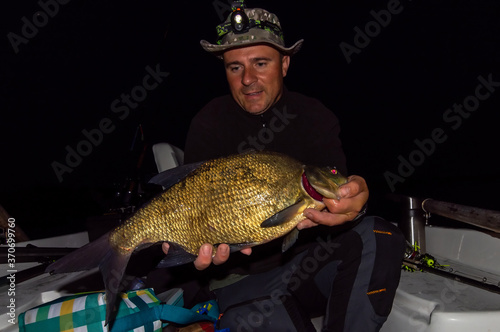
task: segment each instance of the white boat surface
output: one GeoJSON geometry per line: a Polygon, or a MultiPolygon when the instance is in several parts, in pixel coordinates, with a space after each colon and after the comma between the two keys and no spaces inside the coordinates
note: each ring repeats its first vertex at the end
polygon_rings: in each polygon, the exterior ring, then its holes
{"type": "MultiPolygon", "coordinates": [[[[8,264],[0,264],[2,273],[2,277],[12,275],[15,277],[8,284],[0,286],[0,292],[2,295],[0,298],[0,330],[5,332],[18,331],[18,318],[20,314],[36,306],[70,294],[65,290],[65,286],[71,283],[78,283],[79,280],[97,272],[97,269],[88,271],[56,275],[51,275],[44,273],[19,283],[16,278],[21,271],[34,267],[41,264],[36,263],[17,263],[13,266],[8,266],[8,264]]],[[[29,245],[34,245],[38,247],[65,248],[77,248],[82,246],[89,242],[87,231],[78,233],[48,238],[16,243],[14,249],[25,247],[29,245]]]]}
{"type": "MultiPolygon", "coordinates": [[[[391,313],[381,330],[383,332],[487,332],[500,331],[500,294],[455,280],[431,273],[416,270],[415,272],[403,271],[391,313]]],[[[457,278],[466,277],[481,283],[500,286],[500,241],[499,234],[469,229],[460,229],[437,227],[425,227],[426,245],[426,252],[434,256],[438,264],[445,265],[442,270],[456,274],[457,278]]]]}

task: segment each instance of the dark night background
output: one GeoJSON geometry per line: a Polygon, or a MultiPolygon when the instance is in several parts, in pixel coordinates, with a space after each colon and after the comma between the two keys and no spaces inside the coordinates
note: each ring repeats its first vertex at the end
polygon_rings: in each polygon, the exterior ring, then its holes
{"type": "MultiPolygon", "coordinates": [[[[105,214],[113,203],[113,195],[130,177],[137,178],[136,167],[143,142],[139,139],[133,144],[137,129],[141,124],[148,151],[139,174],[143,179],[152,175],[154,168],[151,145],[157,142],[169,142],[182,148],[190,120],[210,98],[229,92],[220,61],[200,48],[199,39],[214,41],[216,24],[220,23],[218,10],[227,16],[227,1],[146,0],[142,1],[91,1],[74,0],[58,5],[57,13],[33,15],[43,9],[38,1],[23,1],[4,3],[1,13],[0,120],[0,203],[32,239],[84,230],[87,218],[105,214]],[[53,162],[65,163],[67,145],[74,149],[84,139],[83,130],[92,131],[107,117],[114,127],[70,173],[64,173],[60,182],[51,166],[53,162]],[[112,102],[143,83],[147,66],[170,74],[121,120],[112,110],[112,102]],[[36,18],[40,22],[37,33],[18,45],[17,54],[8,37],[10,32],[23,38],[22,27],[36,18]]],[[[373,211],[379,211],[378,198],[392,192],[383,173],[398,175],[399,157],[418,156],[415,140],[428,141],[434,128],[441,128],[447,137],[394,187],[397,194],[425,197],[498,210],[498,113],[500,102],[500,86],[460,123],[444,121],[443,114],[475,93],[479,76],[500,83],[500,2],[493,0],[443,1],[403,0],[387,25],[372,33],[369,43],[347,62],[339,45],[344,42],[354,46],[355,28],[373,27],[374,17],[371,11],[378,13],[394,1],[256,1],[247,1],[248,7],[262,7],[278,14],[284,30],[287,46],[304,37],[304,48],[293,58],[286,82],[287,88],[318,98],[339,117],[350,173],[364,175],[371,190],[373,211]]]]}

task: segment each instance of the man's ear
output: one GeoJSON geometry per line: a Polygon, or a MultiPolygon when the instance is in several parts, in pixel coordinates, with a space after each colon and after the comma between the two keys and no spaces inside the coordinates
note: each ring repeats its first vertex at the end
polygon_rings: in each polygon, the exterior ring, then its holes
{"type": "Polygon", "coordinates": [[[287,73],[290,63],[290,56],[286,55],[282,57],[282,76],[285,77],[286,77],[287,73]]]}

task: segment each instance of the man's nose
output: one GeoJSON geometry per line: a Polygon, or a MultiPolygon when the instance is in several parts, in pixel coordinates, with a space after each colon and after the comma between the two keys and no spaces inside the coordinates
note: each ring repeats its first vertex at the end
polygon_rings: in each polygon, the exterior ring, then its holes
{"type": "Polygon", "coordinates": [[[242,76],[242,84],[246,86],[248,86],[252,84],[257,81],[257,76],[254,70],[250,67],[251,68],[245,68],[245,69],[242,76]]]}

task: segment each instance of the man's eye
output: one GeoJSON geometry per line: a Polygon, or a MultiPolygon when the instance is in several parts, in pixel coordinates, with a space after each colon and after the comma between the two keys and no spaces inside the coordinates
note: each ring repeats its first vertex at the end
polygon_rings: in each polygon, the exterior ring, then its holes
{"type": "Polygon", "coordinates": [[[263,67],[268,63],[264,62],[258,62],[257,65],[259,67],[263,67]]]}
{"type": "Polygon", "coordinates": [[[239,70],[241,67],[242,66],[232,66],[231,68],[230,66],[230,71],[234,72],[239,70]]]}

